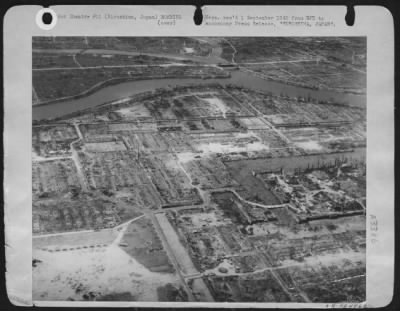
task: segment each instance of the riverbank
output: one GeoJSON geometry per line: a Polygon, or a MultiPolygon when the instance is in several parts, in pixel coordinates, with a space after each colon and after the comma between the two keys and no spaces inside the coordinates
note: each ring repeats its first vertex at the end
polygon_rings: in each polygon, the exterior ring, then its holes
{"type": "MultiPolygon", "coordinates": [[[[74,95],[47,101],[43,102],[39,102],[33,105],[33,107],[37,107],[50,105],[59,103],[71,100],[74,100],[88,96],[106,87],[111,86],[118,84],[132,81],[151,80],[166,79],[164,75],[157,75],[153,76],[148,76],[143,78],[141,77],[122,77],[112,78],[108,80],[103,81],[97,84],[85,91],[79,94],[74,95]]],[[[221,79],[226,79],[230,78],[230,75],[217,77],[213,76],[207,76],[189,75],[185,77],[177,76],[170,76],[166,78],[169,79],[197,79],[201,80],[214,79],[216,78],[221,79]]]]}
{"type": "Polygon", "coordinates": [[[158,89],[168,88],[172,86],[187,86],[193,84],[199,85],[204,84],[217,83],[223,86],[234,85],[264,92],[270,92],[277,95],[285,95],[291,97],[301,97],[306,98],[311,97],[321,101],[340,103],[353,106],[362,107],[366,107],[366,96],[346,94],[319,90],[310,90],[303,88],[265,80],[245,72],[239,71],[234,71],[229,78],[196,79],[190,78],[173,78],[130,81],[104,86],[99,90],[83,97],[47,105],[34,105],[32,114],[33,120],[53,119],[62,117],[73,112],[79,111],[98,106],[111,101],[158,89]]]}

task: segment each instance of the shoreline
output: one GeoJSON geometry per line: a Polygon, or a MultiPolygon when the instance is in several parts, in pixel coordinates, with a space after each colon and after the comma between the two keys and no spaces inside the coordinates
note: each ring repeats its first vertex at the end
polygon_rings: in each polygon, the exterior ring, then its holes
{"type": "MultiPolygon", "coordinates": [[[[122,77],[112,78],[98,83],[87,90],[81,93],[64,97],[37,103],[32,105],[32,108],[45,106],[49,105],[56,104],[66,101],[78,99],[83,98],[92,94],[100,90],[109,86],[116,85],[122,83],[134,81],[140,81],[170,79],[197,79],[201,80],[214,79],[228,79],[232,76],[224,77],[216,77],[212,76],[208,77],[188,76],[184,77],[174,76],[155,76],[157,77],[136,78],[128,78],[122,77]]],[[[293,86],[315,91],[327,91],[334,92],[340,94],[347,94],[357,96],[366,96],[366,91],[356,91],[354,90],[342,91],[332,88],[316,88],[298,83],[290,83],[279,80],[280,79],[265,78],[264,81],[271,81],[277,83],[281,83],[288,86],[293,86]]]]}
{"type": "Polygon", "coordinates": [[[61,103],[66,101],[78,99],[83,98],[103,89],[110,86],[121,84],[126,82],[141,81],[146,81],[168,79],[197,79],[201,80],[214,79],[229,79],[231,75],[227,76],[220,76],[222,77],[214,76],[209,76],[201,77],[194,75],[188,76],[183,77],[177,76],[158,76],[142,78],[134,77],[122,77],[112,78],[98,83],[91,87],[87,90],[81,93],[52,100],[49,100],[44,102],[40,102],[32,105],[32,108],[46,106],[61,103]]]}
{"type": "MultiPolygon", "coordinates": [[[[83,108],[57,117],[49,118],[38,119],[34,119],[34,125],[45,124],[53,122],[58,122],[70,118],[78,117],[84,114],[98,112],[102,112],[106,110],[113,109],[118,109],[118,107],[124,107],[128,105],[128,102],[142,98],[146,98],[149,96],[162,95],[166,90],[166,88],[157,88],[152,92],[146,91],[128,96],[114,99],[109,101],[107,101],[92,107],[83,108]]],[[[212,86],[218,88],[231,88],[248,89],[248,88],[231,84],[227,84],[223,85],[219,82],[211,81],[208,83],[203,84],[210,87],[212,86]]],[[[172,86],[172,90],[176,91],[182,89],[189,87],[196,87],[195,83],[185,85],[180,85],[172,86]]],[[[273,95],[274,98],[290,98],[294,100],[302,101],[300,96],[300,99],[291,96],[277,95],[273,95]]],[[[349,106],[349,104],[338,102],[326,102],[329,104],[337,106],[349,106]]],[[[355,106],[352,108],[359,109],[364,109],[361,107],[355,106]]],[[[286,127],[285,123],[277,126],[286,127]]],[[[318,101],[316,98],[310,97],[314,101],[318,101]]],[[[311,122],[308,126],[314,126],[311,122]]],[[[136,80],[139,81],[147,81],[145,80],[136,80]]],[[[239,116],[231,116],[234,118],[239,116]]],[[[258,91],[261,92],[266,92],[264,91],[258,91]]],[[[112,86],[113,84],[109,85],[112,86]]]]}

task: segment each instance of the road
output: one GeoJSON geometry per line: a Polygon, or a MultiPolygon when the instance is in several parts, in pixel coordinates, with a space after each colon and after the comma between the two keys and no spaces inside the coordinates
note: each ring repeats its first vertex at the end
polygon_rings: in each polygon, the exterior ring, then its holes
{"type": "Polygon", "coordinates": [[[245,62],[237,63],[239,66],[244,65],[265,65],[272,64],[289,63],[293,63],[312,62],[317,62],[317,59],[296,59],[294,60],[276,61],[272,61],[254,62],[245,62]]]}
{"type": "Polygon", "coordinates": [[[269,209],[273,209],[278,208],[285,207],[288,205],[286,204],[266,205],[250,201],[247,200],[242,197],[233,189],[228,189],[225,191],[229,191],[235,194],[235,196],[239,198],[242,202],[247,203],[247,204],[259,207],[269,209]]]}
{"type": "Polygon", "coordinates": [[[32,90],[33,94],[32,98],[33,96],[32,102],[33,100],[33,105],[34,105],[39,102],[40,102],[40,100],[35,89],[33,85],[32,86],[32,90]]]}
{"type": "Polygon", "coordinates": [[[186,288],[189,292],[191,299],[195,300],[191,290],[187,285],[187,280],[193,278],[193,275],[198,275],[199,277],[197,281],[192,285],[193,289],[193,292],[201,293],[207,301],[213,301],[212,296],[208,288],[202,279],[200,278],[201,274],[197,270],[192,261],[188,253],[186,248],[182,245],[177,234],[164,213],[158,213],[155,215],[153,214],[154,219],[160,231],[161,236],[164,240],[167,248],[171,251],[170,256],[171,260],[176,263],[176,268],[180,276],[182,281],[186,288]]]}
{"type": "Polygon", "coordinates": [[[204,63],[215,64],[221,61],[221,60],[217,55],[218,50],[212,52],[212,54],[205,57],[188,54],[174,54],[160,53],[142,52],[128,51],[118,50],[96,49],[89,49],[85,50],[79,49],[33,49],[32,52],[35,53],[66,54],[71,54],[71,55],[79,53],[92,54],[115,55],[138,56],[142,56],[144,55],[159,58],[166,58],[176,60],[190,60],[196,62],[200,62],[204,63]]]}
{"type": "Polygon", "coordinates": [[[227,43],[229,44],[233,51],[232,56],[231,62],[232,64],[236,64],[235,57],[236,53],[237,55],[237,51],[236,49],[232,44],[231,42],[224,38],[223,40],[227,43]]]}
{"type": "MultiPolygon", "coordinates": [[[[78,54],[73,54],[73,60],[78,67],[81,68],[82,68],[81,64],[77,61],[76,56],[78,54]]],[[[33,70],[35,70],[34,68],[33,70]]]]}
{"type": "Polygon", "coordinates": [[[187,293],[189,297],[189,301],[195,301],[195,299],[190,288],[189,287],[182,273],[181,268],[175,254],[170,245],[155,215],[151,212],[149,214],[150,218],[153,223],[158,235],[162,241],[167,254],[179,277],[182,285],[184,286],[187,293]]]}
{"type": "Polygon", "coordinates": [[[124,68],[136,68],[159,67],[171,67],[175,66],[188,67],[211,67],[220,68],[215,65],[209,64],[194,64],[174,63],[167,63],[163,64],[154,64],[150,65],[146,64],[146,65],[141,64],[127,65],[112,65],[90,66],[81,66],[80,63],[78,67],[55,67],[37,68],[33,68],[32,71],[46,71],[69,70],[82,70],[101,69],[124,68]]]}
{"type": "Polygon", "coordinates": [[[83,172],[83,170],[80,162],[78,153],[74,147],[74,144],[78,142],[82,141],[83,137],[79,129],[78,125],[74,123],[74,126],[77,132],[77,134],[79,138],[74,141],[70,143],[70,150],[72,154],[72,157],[71,157],[75,164],[75,166],[77,170],[77,174],[81,184],[82,190],[86,193],[89,189],[87,180],[83,172]]]}
{"type": "Polygon", "coordinates": [[[72,156],[61,156],[49,157],[43,158],[45,157],[40,157],[36,156],[38,157],[33,157],[32,160],[34,162],[45,162],[59,160],[63,160],[68,159],[72,160],[72,156]]]}
{"type": "MultiPolygon", "coordinates": [[[[88,233],[95,232],[99,232],[99,230],[95,230],[92,229],[88,230],[72,231],[57,233],[46,234],[38,235],[33,235],[32,238],[35,239],[43,238],[47,237],[58,236],[72,235],[77,234],[88,233]]],[[[129,220],[119,225],[112,228],[104,229],[106,230],[123,228],[127,227],[130,223],[139,219],[145,216],[144,214],[142,215],[137,217],[129,220]]]]}

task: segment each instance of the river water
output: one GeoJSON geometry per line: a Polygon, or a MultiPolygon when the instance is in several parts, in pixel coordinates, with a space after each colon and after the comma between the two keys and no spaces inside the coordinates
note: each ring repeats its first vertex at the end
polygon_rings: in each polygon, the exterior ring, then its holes
{"type": "Polygon", "coordinates": [[[33,120],[50,119],[63,116],[63,115],[88,108],[94,107],[113,100],[144,92],[153,90],[157,88],[164,88],[170,86],[181,86],[193,84],[199,85],[216,82],[222,85],[233,84],[259,91],[272,92],[277,95],[284,94],[292,97],[301,96],[305,97],[310,96],[319,100],[332,101],[348,104],[354,106],[366,107],[366,96],[362,95],[346,94],[323,90],[313,90],[284,84],[278,82],[268,81],[243,71],[233,71],[230,78],[226,79],[163,79],[149,80],[131,81],[105,87],[94,93],[85,97],[42,106],[34,106],[32,114],[33,120]]]}

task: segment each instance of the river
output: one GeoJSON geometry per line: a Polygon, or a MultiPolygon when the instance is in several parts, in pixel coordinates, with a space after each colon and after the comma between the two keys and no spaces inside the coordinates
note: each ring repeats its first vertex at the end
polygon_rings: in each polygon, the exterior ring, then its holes
{"type": "Polygon", "coordinates": [[[220,78],[218,79],[163,79],[149,80],[131,81],[105,87],[94,93],[82,98],[65,101],[42,106],[33,106],[33,120],[50,119],[63,116],[63,115],[88,108],[94,107],[113,100],[148,91],[158,88],[164,88],[170,86],[182,86],[192,84],[200,85],[201,84],[207,84],[216,82],[222,85],[233,84],[255,90],[267,92],[272,92],[277,95],[284,94],[292,97],[301,96],[305,97],[310,96],[319,100],[332,101],[348,104],[354,106],[366,107],[366,95],[361,95],[347,94],[324,90],[313,90],[272,81],[268,81],[247,72],[238,70],[231,72],[231,77],[227,79],[220,78]]]}

